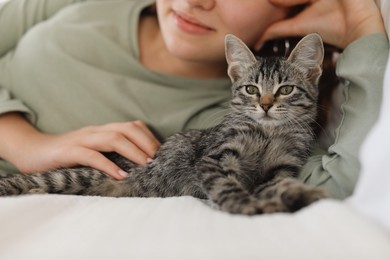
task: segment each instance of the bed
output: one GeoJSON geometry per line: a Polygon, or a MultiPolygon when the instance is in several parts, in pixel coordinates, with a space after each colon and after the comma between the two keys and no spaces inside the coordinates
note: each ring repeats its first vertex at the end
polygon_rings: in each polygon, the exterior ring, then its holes
{"type": "MultiPolygon", "coordinates": [[[[212,259],[234,260],[241,259],[299,259],[390,260],[390,176],[382,169],[387,169],[387,156],[390,152],[390,140],[382,138],[390,133],[390,69],[388,67],[385,82],[384,100],[380,119],[368,137],[362,151],[362,160],[363,170],[355,194],[344,202],[329,199],[318,202],[294,214],[276,214],[251,217],[232,215],[213,209],[204,201],[190,197],[164,198],[110,198],[54,195],[40,195],[0,198],[0,259],[8,260],[95,259],[165,259],[169,260],[212,259]],[[375,148],[376,153],[370,152],[375,148]]],[[[379,3],[388,29],[390,28],[390,2],[383,0],[379,3]]]]}

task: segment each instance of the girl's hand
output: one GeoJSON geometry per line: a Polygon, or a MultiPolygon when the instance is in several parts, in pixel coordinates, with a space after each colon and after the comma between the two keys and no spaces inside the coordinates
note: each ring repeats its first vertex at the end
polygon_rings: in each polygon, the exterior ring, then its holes
{"type": "Polygon", "coordinates": [[[289,8],[293,7],[304,6],[303,10],[293,17],[273,24],[265,31],[256,45],[257,49],[268,40],[279,38],[295,36],[303,36],[310,33],[316,32],[320,34],[326,43],[333,45],[340,48],[344,48],[356,39],[372,33],[381,33],[385,32],[383,21],[379,10],[375,3],[375,0],[268,0],[273,4],[280,6],[289,8]]]}
{"type": "Polygon", "coordinates": [[[144,164],[152,159],[160,144],[145,124],[139,121],[134,122],[120,123],[115,123],[99,126],[91,126],[63,134],[58,135],[34,134],[31,140],[23,145],[23,152],[19,155],[14,163],[22,173],[30,173],[63,167],[70,167],[80,165],[93,167],[106,173],[119,180],[124,178],[128,175],[111,161],[106,158],[101,152],[116,152],[121,155],[138,164],[144,164]]]}

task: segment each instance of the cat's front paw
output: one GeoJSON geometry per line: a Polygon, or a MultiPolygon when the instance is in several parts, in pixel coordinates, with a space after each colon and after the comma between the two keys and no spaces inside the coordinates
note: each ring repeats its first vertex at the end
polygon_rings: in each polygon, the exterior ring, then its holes
{"type": "Polygon", "coordinates": [[[282,212],[287,212],[288,210],[284,204],[279,200],[274,200],[270,199],[272,200],[261,200],[257,201],[252,205],[245,210],[247,211],[243,213],[247,215],[266,214],[282,212]]]}
{"type": "Polygon", "coordinates": [[[286,180],[281,182],[278,188],[278,192],[281,201],[288,210],[290,212],[294,212],[313,203],[314,202],[327,197],[326,191],[324,189],[310,186],[296,181],[286,180]]]}
{"type": "Polygon", "coordinates": [[[235,207],[223,208],[221,210],[234,214],[250,215],[248,216],[263,214],[281,212],[288,212],[288,210],[283,203],[279,200],[267,199],[269,200],[253,200],[248,203],[243,204],[239,205],[235,205],[235,207]]]}

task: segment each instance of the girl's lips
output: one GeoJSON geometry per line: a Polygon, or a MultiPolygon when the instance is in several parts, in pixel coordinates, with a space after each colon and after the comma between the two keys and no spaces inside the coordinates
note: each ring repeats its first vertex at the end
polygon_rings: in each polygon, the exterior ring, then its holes
{"type": "Polygon", "coordinates": [[[177,12],[174,11],[173,13],[175,24],[182,30],[188,33],[193,34],[205,34],[213,31],[215,30],[202,23],[194,17],[187,15],[183,13],[177,12]]]}

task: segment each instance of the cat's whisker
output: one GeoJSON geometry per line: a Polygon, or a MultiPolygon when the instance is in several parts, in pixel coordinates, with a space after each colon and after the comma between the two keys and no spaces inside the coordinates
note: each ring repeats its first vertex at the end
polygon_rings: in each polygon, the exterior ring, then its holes
{"type": "Polygon", "coordinates": [[[291,126],[298,126],[304,130],[302,131],[307,131],[313,136],[315,135],[313,130],[309,123],[307,121],[303,121],[301,118],[297,119],[297,118],[291,116],[287,116],[286,119],[290,122],[291,126]]]}
{"type": "Polygon", "coordinates": [[[329,108],[329,107],[325,105],[317,104],[317,110],[323,112],[328,112],[329,108]]]}

